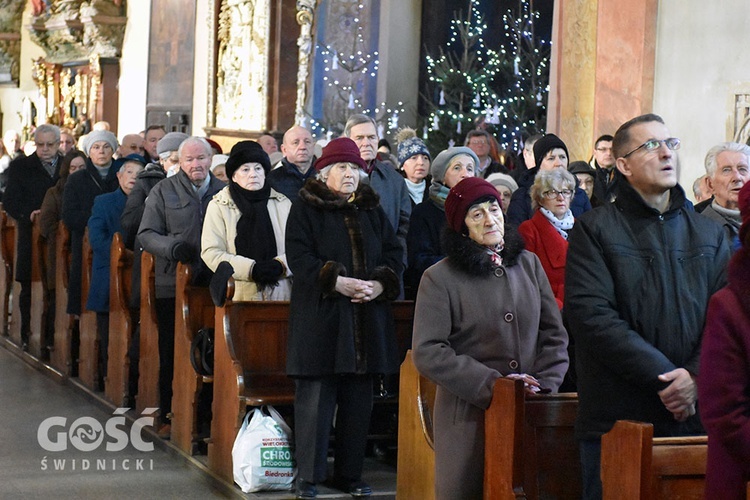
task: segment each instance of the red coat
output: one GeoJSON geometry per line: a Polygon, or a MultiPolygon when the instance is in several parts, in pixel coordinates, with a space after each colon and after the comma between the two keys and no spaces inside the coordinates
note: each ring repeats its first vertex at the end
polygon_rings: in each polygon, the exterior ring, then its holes
{"type": "Polygon", "coordinates": [[[745,498],[745,484],[750,478],[750,249],[744,247],[733,256],[728,272],[729,285],[712,296],[709,305],[703,337],[698,381],[699,407],[701,418],[709,438],[705,498],[718,498],[730,500],[745,498]]]}
{"type": "Polygon", "coordinates": [[[537,255],[548,278],[559,308],[562,309],[564,298],[565,266],[568,247],[568,242],[542,213],[537,210],[532,218],[522,223],[518,229],[526,244],[526,249],[537,255]]]}

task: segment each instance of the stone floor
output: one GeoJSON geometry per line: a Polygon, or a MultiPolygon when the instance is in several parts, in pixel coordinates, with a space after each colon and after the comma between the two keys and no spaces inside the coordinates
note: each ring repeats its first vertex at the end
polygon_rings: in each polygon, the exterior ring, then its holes
{"type": "MultiPolygon", "coordinates": [[[[92,440],[86,431],[105,429],[110,418],[118,418],[113,413],[114,407],[73,380],[60,379],[43,365],[18,349],[5,338],[0,340],[0,372],[0,496],[3,500],[16,499],[171,499],[240,498],[283,499],[294,498],[290,492],[270,492],[244,495],[236,486],[226,484],[213,476],[205,466],[205,457],[189,457],[167,442],[161,441],[150,433],[144,433],[143,445],[130,441],[125,433],[104,439],[100,435],[92,440]],[[119,440],[127,446],[119,450],[107,450],[107,443],[115,443],[119,440]],[[52,424],[47,432],[39,432],[43,422],[52,424]]],[[[368,457],[364,477],[374,489],[373,499],[395,499],[396,479],[395,466],[368,457]]],[[[337,491],[320,486],[318,498],[352,498],[337,491]]]]}

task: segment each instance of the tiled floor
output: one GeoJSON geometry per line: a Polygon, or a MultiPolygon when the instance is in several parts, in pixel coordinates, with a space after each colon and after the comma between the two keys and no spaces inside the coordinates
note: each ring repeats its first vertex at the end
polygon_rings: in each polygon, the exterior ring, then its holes
{"type": "MultiPolygon", "coordinates": [[[[151,450],[147,443],[152,439],[144,433],[143,444],[135,445],[126,433],[107,432],[107,422],[115,417],[110,407],[75,384],[46,375],[38,363],[31,362],[13,349],[0,348],[0,496],[3,500],[16,499],[150,499],[261,498],[272,499],[293,498],[290,492],[263,493],[243,495],[237,487],[220,482],[207,473],[201,461],[184,455],[175,448],[157,440],[151,450]],[[107,450],[107,445],[117,447],[117,441],[127,445],[121,450],[107,450]],[[87,431],[93,430],[100,433],[90,439],[87,431]],[[51,424],[48,431],[44,433],[44,422],[51,424]]],[[[372,498],[395,499],[396,474],[393,467],[368,458],[364,477],[372,486],[375,493],[372,498]]],[[[319,490],[319,498],[352,498],[322,486],[319,490]]]]}

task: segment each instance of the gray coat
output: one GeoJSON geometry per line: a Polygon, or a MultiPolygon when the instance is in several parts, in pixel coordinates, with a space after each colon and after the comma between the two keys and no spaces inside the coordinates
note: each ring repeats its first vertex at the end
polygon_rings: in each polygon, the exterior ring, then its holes
{"type": "Polygon", "coordinates": [[[403,249],[403,263],[406,264],[406,236],[408,231],[411,214],[411,200],[405,183],[402,176],[398,173],[390,163],[375,161],[368,182],[379,197],[381,206],[393,228],[403,249]]]}
{"type": "Polygon", "coordinates": [[[138,238],[144,250],[149,252],[155,256],[155,290],[157,298],[171,298],[175,296],[175,282],[177,262],[173,257],[173,250],[178,243],[183,242],[188,244],[193,254],[190,263],[193,268],[193,276],[197,277],[204,273],[205,265],[200,258],[200,248],[202,225],[207,206],[212,197],[226,185],[209,173],[210,185],[200,200],[187,175],[181,169],[177,174],[158,183],[150,192],[146,200],[144,212],[138,233],[138,238]]]}
{"type": "Polygon", "coordinates": [[[447,257],[428,269],[422,277],[416,301],[413,338],[413,358],[418,371],[436,383],[435,424],[436,498],[482,498],[484,443],[484,410],[489,407],[496,378],[513,373],[525,373],[535,376],[544,388],[557,392],[568,367],[567,337],[555,299],[544,271],[537,257],[508,239],[519,237],[507,230],[503,267],[493,268],[487,253],[468,239],[446,229],[447,257]]]}

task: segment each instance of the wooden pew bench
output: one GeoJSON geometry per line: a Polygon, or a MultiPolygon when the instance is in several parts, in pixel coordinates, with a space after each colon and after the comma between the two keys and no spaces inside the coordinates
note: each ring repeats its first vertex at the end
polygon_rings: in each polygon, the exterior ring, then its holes
{"type": "Polygon", "coordinates": [[[136,397],[136,411],[140,414],[147,408],[158,408],[160,403],[159,398],[159,365],[158,329],[156,316],[155,289],[155,260],[153,255],[144,250],[141,256],[141,273],[140,280],[141,293],[139,326],[140,330],[138,393],[136,397]]]}
{"type": "Polygon", "coordinates": [[[67,302],[69,271],[71,259],[70,248],[70,234],[63,222],[59,222],[56,237],[55,300],[55,319],[54,348],[51,354],[51,362],[53,367],[65,376],[70,376],[73,371],[73,363],[77,363],[77,354],[74,360],[72,353],[72,335],[74,319],[67,312],[67,302]]]}
{"type": "MultiPolygon", "coordinates": [[[[286,359],[289,311],[289,302],[231,302],[234,288],[233,279],[227,291],[229,299],[223,308],[216,308],[212,419],[208,453],[208,466],[224,479],[232,480],[231,448],[248,407],[270,404],[275,406],[292,405],[294,401],[294,382],[286,374],[286,359]]],[[[396,302],[393,307],[398,345],[402,348],[410,343],[413,318],[413,302],[396,302]]],[[[383,402],[376,401],[376,406],[383,402]]]]}
{"type": "MultiPolygon", "coordinates": [[[[573,426],[577,409],[577,395],[573,393],[525,396],[522,382],[500,378],[495,385],[492,404],[485,414],[485,468],[484,499],[579,499],[581,494],[580,465],[578,447],[573,435],[573,426]]],[[[402,366],[399,411],[399,437],[397,479],[397,499],[434,499],[434,480],[433,416],[436,385],[418,373],[409,352],[402,366]]]]}
{"type": "MultiPolygon", "coordinates": [[[[91,282],[93,251],[88,240],[88,229],[86,229],[83,240],[82,249],[81,296],[81,314],[79,320],[80,342],[78,362],[78,376],[81,383],[88,388],[95,391],[99,391],[99,355],[98,351],[99,341],[97,333],[97,321],[95,312],[87,310],[85,306],[91,282]]],[[[67,295],[63,300],[67,303],[67,295]]]]}
{"type": "Polygon", "coordinates": [[[703,499],[707,458],[707,436],[667,438],[653,438],[653,425],[647,423],[628,421],[618,421],[610,432],[602,436],[601,472],[604,500],[649,500],[666,499],[696,500],[703,499]]]}
{"type": "MultiPolygon", "coordinates": [[[[216,308],[215,325],[213,395],[211,433],[208,449],[208,466],[225,480],[232,481],[232,465],[231,450],[236,436],[248,407],[269,404],[278,406],[294,404],[294,381],[286,376],[286,359],[289,307],[289,302],[233,302],[229,299],[223,308],[216,308]]],[[[233,280],[229,281],[228,297],[233,295],[233,280]]]]}
{"type": "Polygon", "coordinates": [[[105,382],[105,397],[117,406],[124,407],[131,403],[131,395],[129,389],[130,367],[129,349],[131,345],[134,326],[129,306],[133,252],[125,248],[122,236],[119,232],[114,234],[111,245],[110,262],[109,336],[107,363],[107,376],[105,382]]]}
{"type": "MultiPolygon", "coordinates": [[[[42,281],[41,263],[38,255],[40,247],[39,243],[40,233],[38,219],[32,224],[31,261],[31,298],[28,351],[33,357],[40,358],[42,349],[42,338],[44,311],[44,287],[42,281]]],[[[21,323],[19,298],[22,286],[12,276],[12,310],[9,325],[9,334],[14,343],[21,347],[21,323]]],[[[13,269],[15,273],[18,256],[18,231],[14,229],[13,253],[14,259],[13,269]]],[[[16,222],[8,217],[6,223],[16,226],[16,222]]],[[[5,241],[3,245],[10,243],[5,241]]]]}
{"type": "Polygon", "coordinates": [[[198,413],[199,400],[205,383],[212,383],[212,378],[205,378],[197,374],[190,361],[192,341],[198,330],[204,327],[213,328],[215,323],[215,309],[208,288],[191,286],[191,271],[189,266],[178,264],[176,273],[175,328],[175,348],[171,427],[171,441],[187,454],[195,454],[202,450],[199,442],[198,413]]]}
{"type": "Polygon", "coordinates": [[[11,316],[10,305],[10,297],[14,281],[15,231],[15,223],[3,209],[0,213],[0,256],[2,259],[2,265],[0,268],[0,319],[0,333],[5,336],[9,335],[9,328],[11,316]]]}

